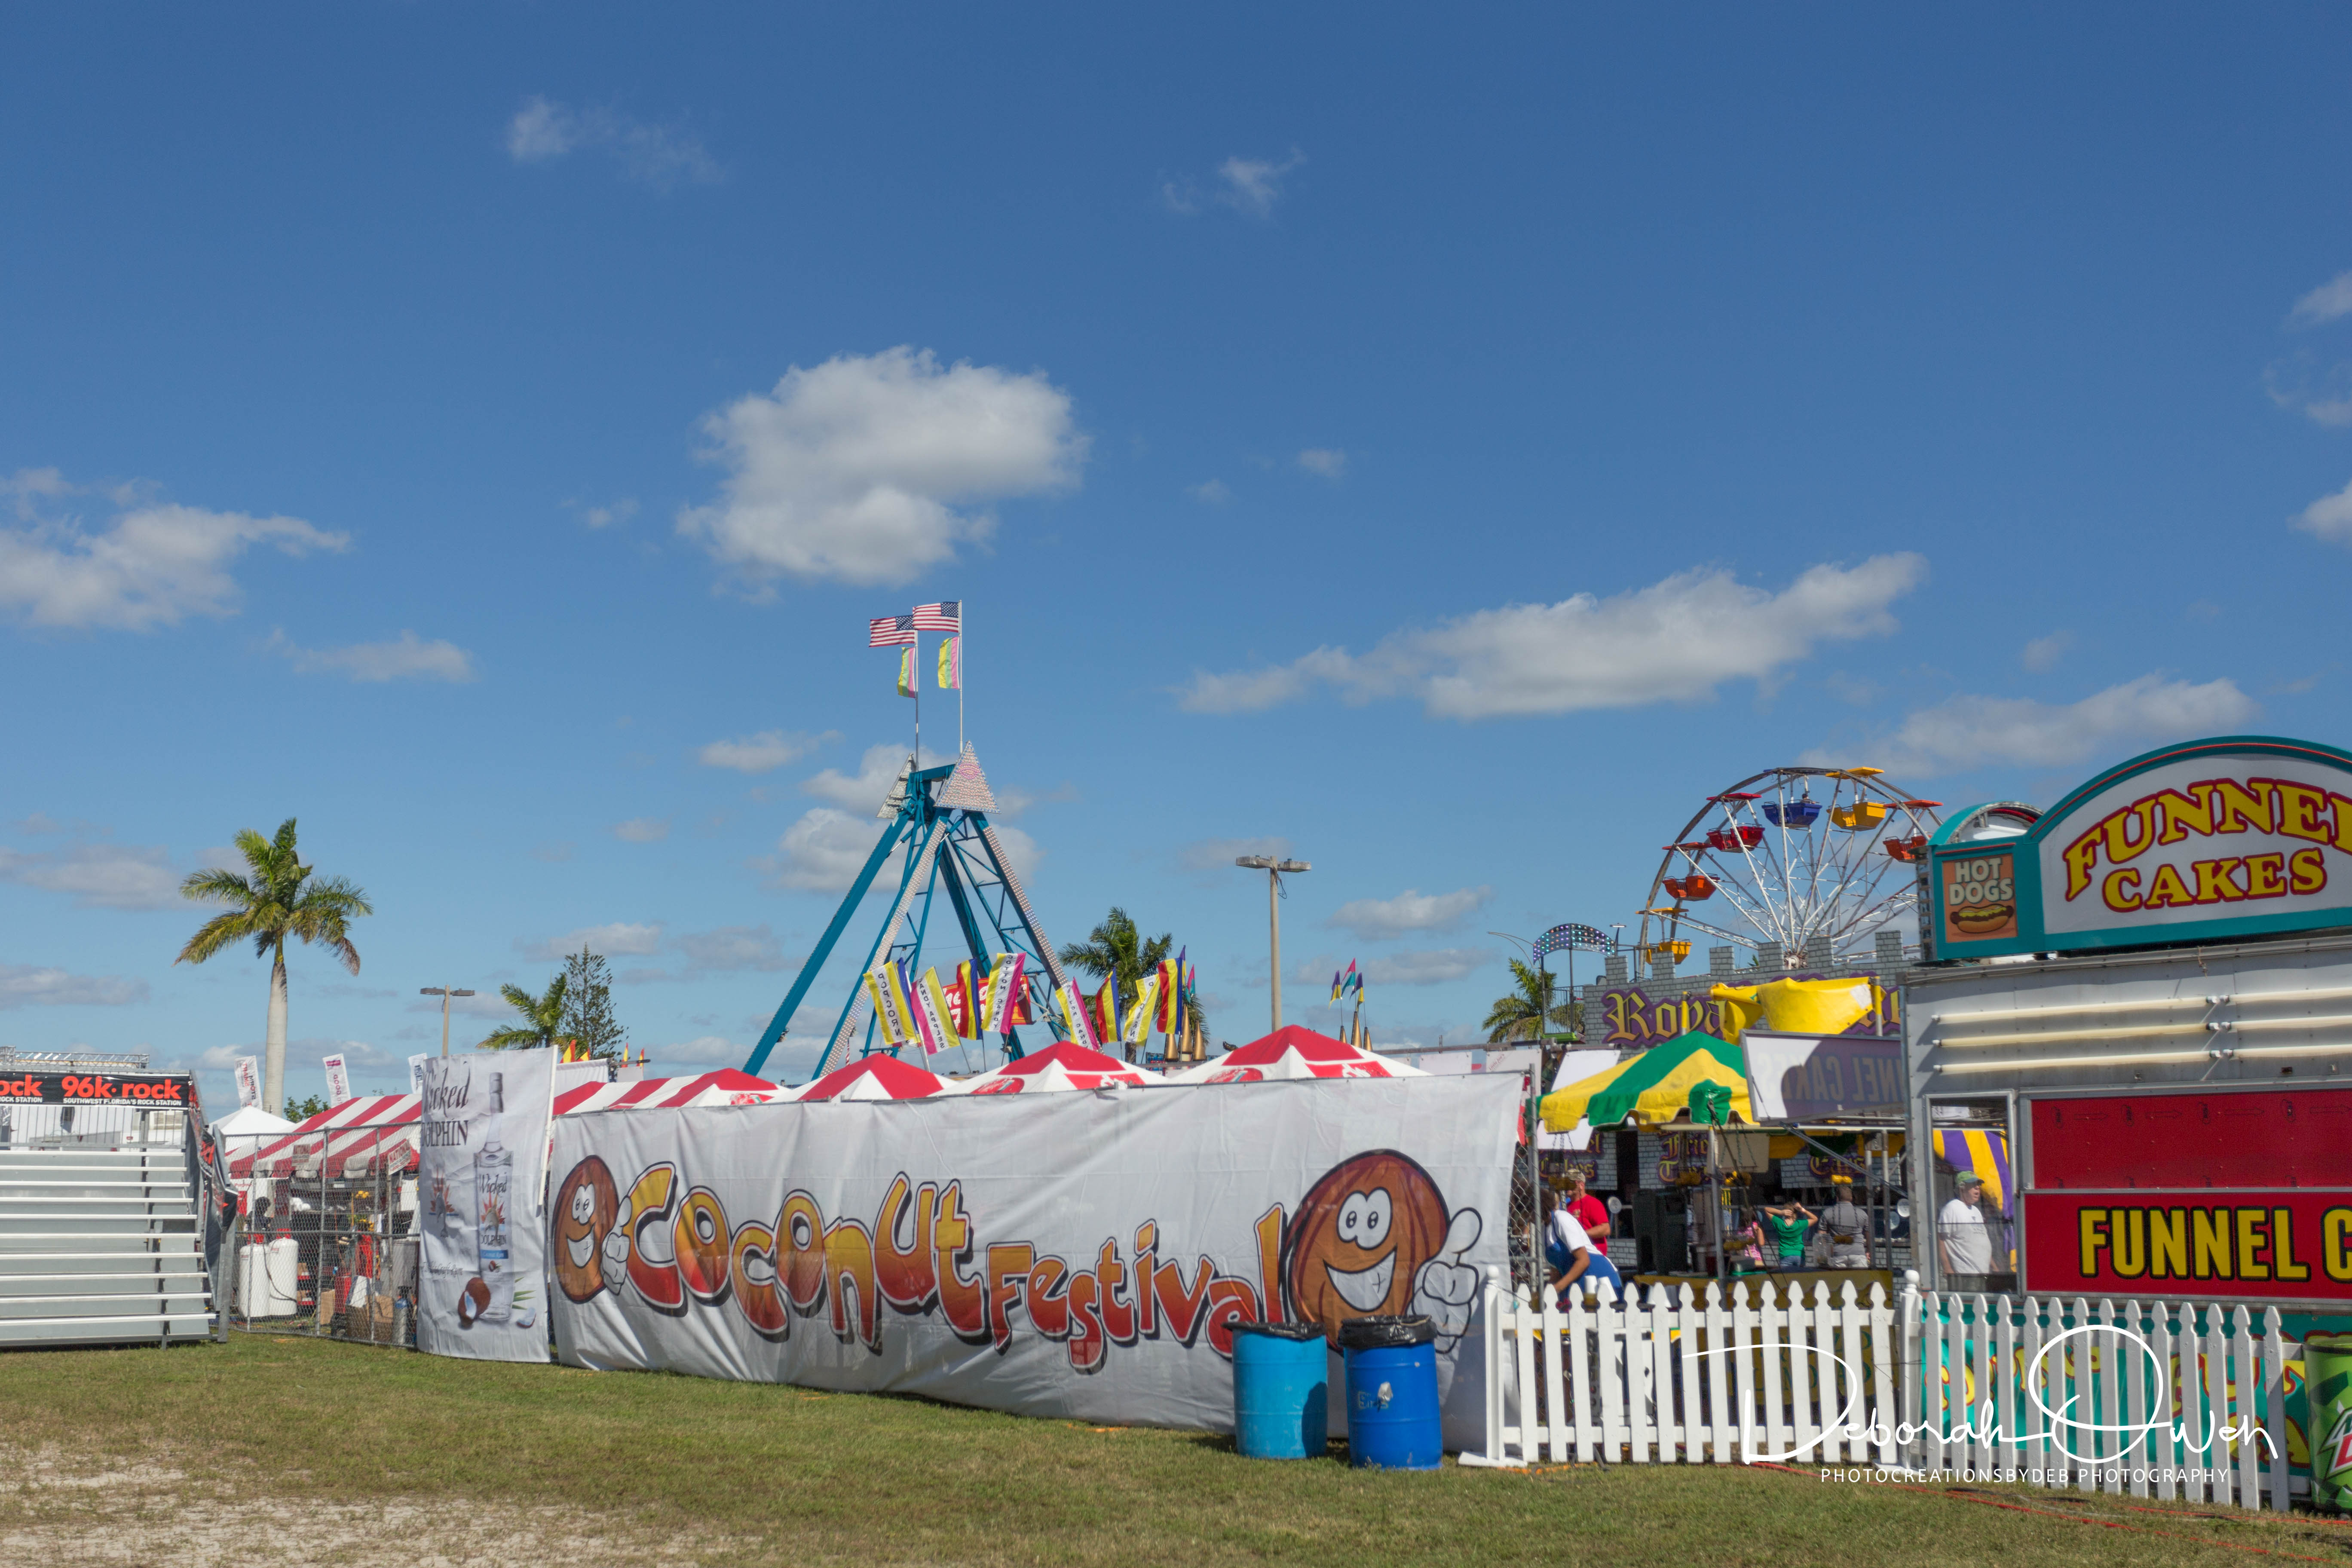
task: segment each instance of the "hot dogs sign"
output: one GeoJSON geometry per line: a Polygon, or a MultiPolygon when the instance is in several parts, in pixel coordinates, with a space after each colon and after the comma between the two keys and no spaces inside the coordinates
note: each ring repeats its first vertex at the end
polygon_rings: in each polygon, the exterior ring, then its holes
{"type": "Polygon", "coordinates": [[[899,1391],[1025,1413],[1200,1427],[1230,1424],[1234,1330],[1256,1320],[1314,1322],[1335,1342],[1340,1324],[1360,1316],[1418,1312],[1434,1321],[1445,1383],[1488,1268],[1503,1262],[1517,1084],[1465,1079],[1265,1083],[1130,1092],[615,1113],[558,1119],[549,1221],[551,1282],[559,1355],[574,1365],[641,1367],[824,1387],[899,1391]]]}
{"type": "Polygon", "coordinates": [[[2352,924],[2352,754],[2310,742],[2264,738],[2226,738],[2167,748],[2127,762],[2075,790],[2018,838],[1937,845],[1929,866],[1938,957],[1954,958],[2234,938],[2352,924]]]}

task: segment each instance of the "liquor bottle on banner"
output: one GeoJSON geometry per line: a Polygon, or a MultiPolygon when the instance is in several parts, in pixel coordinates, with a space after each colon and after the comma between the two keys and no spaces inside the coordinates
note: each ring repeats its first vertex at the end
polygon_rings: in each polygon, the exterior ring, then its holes
{"type": "Polygon", "coordinates": [[[489,1073],[488,1104],[489,1124],[485,1141],[475,1156],[473,1170],[479,1276],[488,1293],[488,1300],[477,1315],[478,1319],[503,1323],[509,1315],[513,1289],[510,1258],[510,1220],[513,1172],[513,1153],[500,1145],[499,1121],[503,1110],[503,1073],[489,1073]]]}

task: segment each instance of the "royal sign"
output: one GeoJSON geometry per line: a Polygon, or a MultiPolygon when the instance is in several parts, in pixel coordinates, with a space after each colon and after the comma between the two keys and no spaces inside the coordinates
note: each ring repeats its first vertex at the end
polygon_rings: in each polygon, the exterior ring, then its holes
{"type": "MultiPolygon", "coordinates": [[[[1651,999],[1638,984],[1600,991],[1602,1029],[1598,1044],[1618,1048],[1649,1048],[1696,1030],[1729,1042],[1733,1035],[1720,999],[1696,994],[1651,999]]],[[[1872,1007],[1843,1032],[1847,1036],[1869,1037],[1900,1037],[1902,1031],[1899,993],[1886,990],[1871,979],[1872,1007]]],[[[1829,978],[1810,971],[1771,974],[1772,979],[1812,980],[1829,978]]],[[[1767,977],[1744,970],[1732,976],[1734,984],[1751,985],[1767,977]]]]}
{"type": "Polygon", "coordinates": [[[1951,959],[2238,939],[2352,924],[2352,753],[2303,741],[2230,736],[2171,747],[2134,759],[2080,786],[2018,838],[1937,844],[1928,864],[1936,958],[1951,959]]]}

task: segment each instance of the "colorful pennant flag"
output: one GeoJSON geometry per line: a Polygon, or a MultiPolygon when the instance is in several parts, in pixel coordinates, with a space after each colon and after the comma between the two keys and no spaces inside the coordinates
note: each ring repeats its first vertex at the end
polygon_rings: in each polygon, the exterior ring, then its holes
{"type": "Polygon", "coordinates": [[[1056,989],[1055,996],[1067,1036],[1074,1043],[1092,1048],[1100,1047],[1100,1037],[1093,1026],[1089,1005],[1074,982],[1066,982],[1056,989]]]}
{"type": "Polygon", "coordinates": [[[865,981],[877,1022],[887,1043],[894,1046],[904,1043],[913,1036],[912,1019],[908,1016],[897,966],[887,962],[867,973],[865,981]]]}
{"type": "Polygon", "coordinates": [[[961,637],[949,637],[940,647],[937,664],[937,678],[940,689],[961,689],[961,637]]]}
{"type": "Polygon", "coordinates": [[[948,997],[934,967],[926,970],[918,991],[920,1016],[925,1025],[925,1045],[928,1053],[934,1054],[945,1049],[962,1032],[954,1026],[948,997]]]}
{"type": "Polygon", "coordinates": [[[1140,1045],[1146,1042],[1156,1020],[1158,997],[1160,984],[1160,976],[1156,972],[1143,977],[1137,999],[1128,1007],[1120,1039],[1127,1044],[1140,1045]]]}
{"type": "Polygon", "coordinates": [[[1026,955],[1019,953],[999,953],[983,985],[982,1034],[1002,1034],[1013,1024],[1028,1020],[1013,1016],[1022,1010],[1021,1004],[1025,998],[1024,971],[1026,955]]]}
{"type": "Polygon", "coordinates": [[[916,664],[916,651],[911,646],[902,650],[897,679],[897,693],[903,697],[914,698],[919,696],[919,686],[916,664]]]}
{"type": "Polygon", "coordinates": [[[916,628],[927,630],[940,630],[952,633],[960,631],[961,615],[961,601],[948,601],[933,604],[918,605],[908,618],[916,628]]]}
{"type": "Polygon", "coordinates": [[[1330,999],[1333,1004],[1340,1003],[1349,989],[1360,983],[1356,963],[1352,959],[1345,971],[1335,971],[1330,999]]]}
{"type": "Polygon", "coordinates": [[[915,646],[919,639],[916,617],[911,615],[875,617],[870,623],[869,647],[915,646]]]}
{"type": "Polygon", "coordinates": [[[1120,1037],[1120,1020],[1116,973],[1107,977],[1104,984],[1090,1000],[1091,1019],[1097,1042],[1116,1042],[1120,1037]]]}
{"type": "Polygon", "coordinates": [[[1178,1032],[1184,1010],[1181,982],[1182,960],[1181,952],[1177,960],[1162,962],[1158,968],[1159,999],[1157,1026],[1163,1035],[1172,1035],[1178,1032]]]}

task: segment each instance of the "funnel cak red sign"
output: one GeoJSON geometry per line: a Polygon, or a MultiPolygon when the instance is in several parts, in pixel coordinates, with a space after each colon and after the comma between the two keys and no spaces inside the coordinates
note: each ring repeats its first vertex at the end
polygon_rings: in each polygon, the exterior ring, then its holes
{"type": "Polygon", "coordinates": [[[2251,737],[2194,742],[2137,757],[2078,788],[2018,838],[1936,846],[1930,879],[1939,959],[2220,940],[2352,924],[2352,753],[2305,742],[2251,737]]]}

